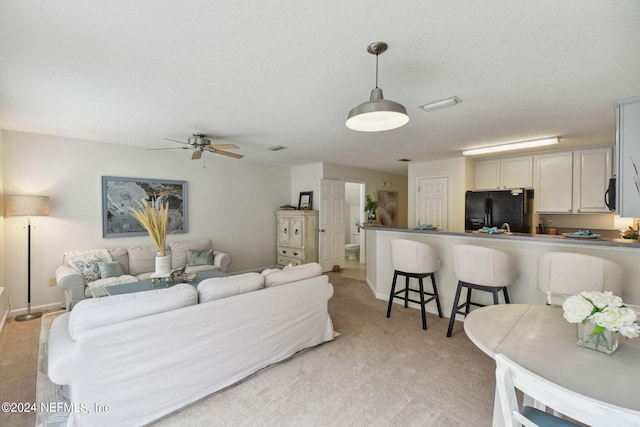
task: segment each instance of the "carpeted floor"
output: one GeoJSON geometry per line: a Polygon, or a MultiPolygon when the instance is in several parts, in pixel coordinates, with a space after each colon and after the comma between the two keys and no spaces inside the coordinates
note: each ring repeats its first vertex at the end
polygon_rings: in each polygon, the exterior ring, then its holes
{"type": "Polygon", "coordinates": [[[491,422],[494,388],[494,361],[471,344],[458,322],[452,338],[446,338],[447,319],[428,314],[428,331],[422,331],[419,310],[395,305],[390,319],[386,318],[386,302],[374,298],[364,282],[344,277],[337,273],[329,273],[336,292],[328,305],[335,329],[342,334],[333,341],[301,353],[289,360],[263,370],[234,386],[217,393],[154,424],[159,427],[182,426],[437,426],[489,426],[491,422]]]}

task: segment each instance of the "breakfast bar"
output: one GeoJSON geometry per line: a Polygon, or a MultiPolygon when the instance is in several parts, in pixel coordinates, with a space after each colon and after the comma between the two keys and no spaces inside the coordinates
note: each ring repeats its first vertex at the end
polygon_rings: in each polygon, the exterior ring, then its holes
{"type": "MultiPolygon", "coordinates": [[[[512,233],[493,234],[472,232],[460,232],[408,229],[377,226],[365,226],[365,253],[367,269],[366,282],[377,298],[387,300],[389,296],[393,274],[390,258],[390,240],[395,239],[408,239],[428,244],[436,250],[442,263],[442,268],[436,272],[436,276],[442,305],[445,316],[449,315],[453,302],[457,284],[452,267],[452,248],[460,244],[484,246],[506,252],[513,257],[518,274],[516,281],[509,288],[512,303],[545,304],[545,296],[537,290],[537,264],[539,256],[548,252],[572,252],[600,257],[618,263],[623,272],[623,288],[621,296],[626,303],[640,306],[640,243],[636,240],[614,239],[574,239],[559,235],[512,233]]],[[[492,304],[490,296],[478,294],[478,302],[492,304]]]]}

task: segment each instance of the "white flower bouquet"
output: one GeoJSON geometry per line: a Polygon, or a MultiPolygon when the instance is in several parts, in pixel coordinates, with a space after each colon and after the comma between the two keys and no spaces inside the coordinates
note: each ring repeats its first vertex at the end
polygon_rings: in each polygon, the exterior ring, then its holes
{"type": "Polygon", "coordinates": [[[640,325],[638,325],[637,316],[635,312],[624,305],[622,299],[609,291],[602,292],[590,291],[585,291],[566,299],[563,305],[564,317],[568,322],[586,325],[590,323],[594,325],[592,330],[587,332],[585,337],[578,336],[578,344],[583,345],[592,341],[596,349],[602,344],[608,348],[607,352],[612,353],[617,347],[617,339],[614,347],[610,339],[606,338],[605,331],[618,332],[623,336],[629,338],[634,338],[640,336],[640,325]]]}

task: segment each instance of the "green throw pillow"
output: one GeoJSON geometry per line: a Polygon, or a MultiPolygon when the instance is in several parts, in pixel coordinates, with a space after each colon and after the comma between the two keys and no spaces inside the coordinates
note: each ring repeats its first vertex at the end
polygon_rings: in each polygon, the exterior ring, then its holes
{"type": "Polygon", "coordinates": [[[212,249],[206,250],[196,250],[188,249],[187,252],[187,266],[209,265],[213,265],[214,258],[212,249]]]}
{"type": "Polygon", "coordinates": [[[100,277],[104,279],[112,277],[118,277],[124,275],[124,272],[120,263],[116,262],[100,262],[98,264],[100,273],[100,277]]]}

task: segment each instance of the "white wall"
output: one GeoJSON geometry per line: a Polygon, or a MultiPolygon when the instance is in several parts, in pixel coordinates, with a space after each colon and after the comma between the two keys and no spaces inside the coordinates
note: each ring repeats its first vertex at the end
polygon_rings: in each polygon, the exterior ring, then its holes
{"type": "Polygon", "coordinates": [[[425,162],[413,163],[409,163],[408,184],[408,227],[412,228],[417,226],[416,211],[417,183],[420,178],[444,177],[448,177],[449,191],[449,231],[464,231],[465,213],[465,192],[472,187],[471,162],[462,156],[457,158],[425,162]]]}
{"type": "MultiPolygon", "coordinates": [[[[192,161],[187,151],[148,151],[138,148],[59,137],[8,131],[3,131],[2,162],[4,194],[36,194],[49,196],[51,205],[50,217],[33,217],[32,278],[32,306],[58,303],[62,298],[61,290],[47,285],[48,278],[53,276],[64,252],[76,249],[106,247],[124,247],[152,244],[147,236],[103,239],[101,212],[102,207],[101,176],[116,176],[142,178],[160,178],[187,181],[188,205],[188,233],[170,236],[168,240],[176,241],[203,238],[212,238],[214,249],[232,254],[231,273],[275,265],[275,209],[291,200],[291,173],[289,168],[263,166],[219,156],[207,155],[205,169],[202,161],[192,161]]],[[[13,310],[26,307],[26,249],[25,218],[4,218],[4,246],[0,260],[6,266],[1,277],[8,288],[13,310]]]]}
{"type": "Polygon", "coordinates": [[[291,170],[291,200],[290,204],[297,207],[298,206],[299,196],[300,192],[304,192],[313,191],[313,197],[312,206],[313,210],[319,210],[321,187],[321,180],[323,177],[323,163],[314,163],[314,164],[292,167],[291,170]]]}

